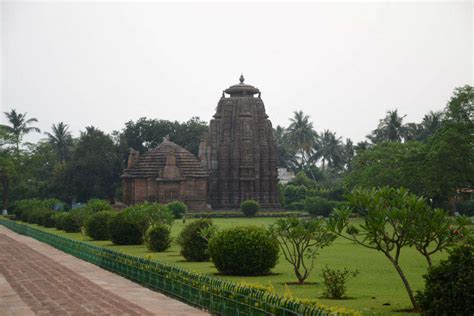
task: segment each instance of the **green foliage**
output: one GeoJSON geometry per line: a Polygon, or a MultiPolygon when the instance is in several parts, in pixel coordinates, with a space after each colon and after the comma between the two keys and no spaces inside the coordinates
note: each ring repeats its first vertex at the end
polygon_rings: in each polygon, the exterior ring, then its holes
{"type": "Polygon", "coordinates": [[[87,220],[90,216],[94,214],[92,210],[87,208],[86,206],[82,206],[71,210],[70,212],[69,210],[69,214],[71,217],[81,229],[85,224],[87,220]]]}
{"type": "Polygon", "coordinates": [[[178,201],[174,201],[167,204],[166,206],[172,213],[175,219],[179,219],[183,217],[187,212],[188,210],[187,205],[182,202],[178,201]]]}
{"type": "Polygon", "coordinates": [[[342,270],[336,269],[331,269],[326,265],[322,271],[322,275],[326,289],[325,293],[323,295],[328,298],[335,299],[340,299],[344,298],[347,288],[346,284],[349,279],[356,276],[360,272],[356,271],[358,270],[352,271],[346,268],[342,270]]]}
{"type": "MultiPolygon", "coordinates": [[[[387,187],[377,189],[357,189],[347,196],[350,207],[336,209],[330,218],[330,228],[340,236],[355,242],[367,248],[382,252],[395,268],[403,282],[415,310],[419,310],[410,285],[399,263],[401,251],[404,247],[413,246],[425,257],[429,264],[431,264],[430,256],[435,252],[440,251],[451,245],[454,240],[451,236],[449,220],[445,212],[441,210],[434,210],[427,205],[426,201],[403,188],[398,189],[387,187]],[[363,216],[364,224],[358,227],[348,224],[351,213],[356,210],[363,216]]],[[[459,224],[460,229],[467,223],[461,218],[459,224]]]]}
{"type": "Polygon", "coordinates": [[[80,232],[81,230],[81,226],[80,226],[75,218],[74,214],[71,214],[70,212],[65,215],[65,216],[61,218],[61,225],[63,230],[67,232],[80,232]]]}
{"type": "Polygon", "coordinates": [[[55,213],[54,211],[46,210],[42,211],[41,211],[39,215],[39,224],[48,228],[55,227],[55,221],[54,217],[55,213]]]}
{"type": "Polygon", "coordinates": [[[209,238],[203,238],[202,233],[203,229],[206,229],[212,226],[212,220],[208,219],[198,219],[186,225],[180,233],[177,239],[177,243],[181,246],[180,254],[188,261],[195,262],[205,261],[209,260],[208,243],[209,238]]]}
{"type": "Polygon", "coordinates": [[[43,209],[43,204],[41,200],[37,199],[27,199],[23,200],[20,200],[15,203],[12,208],[13,208],[13,212],[15,215],[17,219],[24,221],[28,221],[28,214],[33,211],[43,209]]]}
{"type": "Polygon", "coordinates": [[[56,212],[53,216],[55,223],[55,228],[59,230],[63,230],[64,229],[63,224],[64,219],[67,215],[69,213],[63,212],[56,212]]]}
{"type": "Polygon", "coordinates": [[[456,206],[457,211],[464,215],[469,216],[474,216],[474,199],[470,199],[472,200],[468,200],[458,203],[456,206]]]}
{"type": "Polygon", "coordinates": [[[135,245],[143,243],[143,235],[140,229],[134,221],[132,217],[124,211],[112,217],[109,222],[109,231],[112,242],[117,245],[135,245]]]}
{"type": "Polygon", "coordinates": [[[307,190],[306,187],[289,184],[285,187],[284,192],[284,197],[286,205],[288,205],[295,202],[299,202],[303,201],[306,197],[307,190]]]}
{"type": "Polygon", "coordinates": [[[109,202],[105,200],[97,199],[90,199],[85,206],[86,209],[91,213],[96,213],[102,211],[113,211],[113,209],[109,202]]]}
{"type": "Polygon", "coordinates": [[[121,181],[119,177],[122,170],[122,158],[120,154],[119,149],[114,143],[112,138],[100,130],[92,126],[86,128],[86,132],[81,132],[81,135],[77,142],[75,150],[73,152],[71,159],[66,166],[66,173],[65,178],[72,195],[76,197],[79,202],[83,202],[88,200],[93,197],[101,198],[110,200],[114,198],[115,191],[121,181]]]}
{"type": "Polygon", "coordinates": [[[293,202],[285,205],[285,209],[291,211],[303,211],[304,209],[304,202],[300,201],[296,202],[293,202]]]}
{"type": "Polygon", "coordinates": [[[220,231],[213,237],[209,240],[209,252],[211,259],[218,271],[224,274],[237,275],[261,275],[269,273],[276,264],[278,259],[279,251],[279,247],[277,242],[273,238],[269,231],[263,228],[255,226],[241,226],[220,231]]]}
{"type": "Polygon", "coordinates": [[[255,216],[256,214],[260,209],[260,205],[257,201],[253,200],[245,200],[241,203],[240,208],[244,215],[248,217],[255,216]]]}
{"type": "Polygon", "coordinates": [[[162,224],[157,224],[150,227],[147,231],[145,235],[145,243],[148,250],[155,252],[161,252],[166,250],[170,247],[172,240],[170,236],[170,230],[169,226],[162,224]]]}
{"type": "Polygon", "coordinates": [[[417,298],[424,315],[472,315],[474,311],[474,249],[471,245],[464,245],[452,250],[448,260],[441,261],[440,264],[429,269],[428,274],[424,275],[425,281],[425,287],[424,291],[418,293],[417,298]]]}
{"type": "Polygon", "coordinates": [[[115,217],[115,212],[111,211],[100,211],[91,215],[85,222],[85,231],[88,236],[95,240],[106,240],[110,238],[109,226],[109,222],[114,215],[115,217]]]}
{"type": "Polygon", "coordinates": [[[145,202],[141,204],[135,205],[124,210],[123,213],[128,217],[128,221],[134,224],[134,226],[138,228],[142,235],[144,237],[146,232],[151,225],[158,224],[163,224],[171,226],[174,220],[173,215],[169,209],[165,206],[161,204],[157,203],[145,202]]]}
{"type": "Polygon", "coordinates": [[[289,217],[276,220],[275,224],[270,226],[270,231],[273,238],[279,245],[283,253],[285,260],[289,262],[293,267],[294,271],[299,283],[302,284],[309,276],[314,266],[314,262],[319,250],[330,245],[335,240],[335,235],[328,231],[325,220],[319,219],[308,219],[293,217],[289,217]]]}
{"type": "Polygon", "coordinates": [[[333,202],[326,199],[319,197],[316,196],[312,197],[307,197],[305,201],[304,202],[304,210],[310,214],[314,216],[321,216],[328,217],[331,212],[334,206],[333,202]]]}

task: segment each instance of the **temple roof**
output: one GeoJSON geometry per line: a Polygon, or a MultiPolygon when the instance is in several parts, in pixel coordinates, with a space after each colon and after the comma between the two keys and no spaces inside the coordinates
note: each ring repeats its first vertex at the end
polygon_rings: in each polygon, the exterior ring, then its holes
{"type": "Polygon", "coordinates": [[[225,90],[223,91],[226,93],[231,95],[231,96],[252,95],[259,93],[260,93],[259,89],[251,85],[246,84],[244,83],[245,79],[243,75],[241,75],[239,79],[240,83],[232,86],[225,90]]]}
{"type": "Polygon", "coordinates": [[[173,155],[176,157],[176,165],[179,169],[180,175],[182,177],[207,177],[208,175],[206,170],[201,165],[199,160],[195,156],[185,149],[165,138],[162,143],[157,147],[149,151],[140,157],[137,163],[133,167],[125,169],[121,177],[124,178],[145,178],[154,177],[159,178],[163,176],[163,172],[168,156],[173,155]]]}

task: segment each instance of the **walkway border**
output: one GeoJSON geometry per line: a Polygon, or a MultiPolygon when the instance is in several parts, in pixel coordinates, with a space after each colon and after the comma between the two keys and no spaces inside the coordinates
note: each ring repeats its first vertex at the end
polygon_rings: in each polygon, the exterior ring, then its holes
{"type": "Polygon", "coordinates": [[[146,259],[132,256],[46,232],[33,227],[10,220],[0,219],[0,224],[20,234],[31,237],[69,254],[127,278],[151,289],[158,291],[189,304],[208,311],[213,314],[224,315],[272,315],[291,316],[295,315],[322,316],[335,315],[316,307],[303,304],[299,302],[236,283],[188,271],[177,267],[146,259]]]}

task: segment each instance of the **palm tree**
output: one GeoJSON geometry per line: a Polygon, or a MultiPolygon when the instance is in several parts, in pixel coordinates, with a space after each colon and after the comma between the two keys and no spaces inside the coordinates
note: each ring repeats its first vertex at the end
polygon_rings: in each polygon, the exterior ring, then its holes
{"type": "Polygon", "coordinates": [[[52,124],[52,133],[46,132],[45,133],[48,137],[48,141],[55,149],[57,154],[58,160],[61,163],[65,161],[69,158],[69,150],[72,144],[72,137],[70,132],[68,131],[69,127],[68,125],[62,122],[57,123],[59,124],[52,124]]]}
{"type": "Polygon", "coordinates": [[[17,112],[14,108],[9,112],[4,112],[4,113],[8,120],[11,126],[7,125],[0,125],[4,130],[12,136],[13,141],[14,145],[15,143],[17,155],[19,152],[19,147],[22,140],[23,136],[33,131],[39,133],[41,129],[31,126],[27,126],[31,124],[39,121],[35,118],[26,119],[27,113],[22,114],[17,112]]]}
{"type": "Polygon", "coordinates": [[[377,127],[371,134],[367,136],[373,143],[378,143],[386,141],[400,142],[407,138],[409,130],[407,126],[403,124],[403,120],[407,115],[399,116],[397,109],[393,111],[387,111],[385,118],[381,119],[377,127]]]}
{"type": "Polygon", "coordinates": [[[316,132],[313,127],[313,123],[310,121],[310,117],[306,115],[301,111],[293,111],[293,118],[290,118],[291,125],[288,128],[288,140],[296,150],[296,152],[300,154],[301,158],[301,165],[303,166],[308,163],[309,158],[311,154],[311,151],[315,144],[318,136],[316,132]]]}
{"type": "Polygon", "coordinates": [[[332,132],[326,129],[320,136],[318,141],[315,146],[315,152],[312,158],[316,161],[322,159],[322,170],[324,173],[326,166],[326,162],[329,168],[335,170],[341,169],[343,167],[345,158],[345,149],[341,137],[337,137],[335,132],[332,132]]]}
{"type": "Polygon", "coordinates": [[[418,138],[420,140],[425,140],[431,136],[442,126],[443,122],[443,112],[437,111],[439,112],[435,112],[431,111],[429,113],[424,116],[422,121],[420,125],[421,125],[421,127],[422,131],[418,138]]]}

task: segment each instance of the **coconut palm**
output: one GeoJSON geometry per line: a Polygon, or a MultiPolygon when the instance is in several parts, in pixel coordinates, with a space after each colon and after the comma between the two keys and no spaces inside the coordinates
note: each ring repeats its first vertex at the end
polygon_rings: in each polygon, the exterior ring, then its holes
{"type": "Polygon", "coordinates": [[[312,159],[315,161],[322,160],[322,170],[324,173],[327,164],[328,167],[333,170],[337,170],[342,168],[344,164],[345,158],[345,149],[341,137],[337,137],[335,132],[332,132],[326,129],[320,136],[314,148],[314,153],[312,159]]]}
{"type": "Polygon", "coordinates": [[[310,121],[310,117],[306,115],[301,111],[293,111],[293,117],[289,119],[291,123],[288,129],[288,140],[295,149],[301,158],[301,165],[303,166],[307,164],[309,159],[311,155],[311,151],[315,144],[318,136],[316,132],[313,127],[313,123],[310,121]]]}
{"type": "Polygon", "coordinates": [[[373,143],[378,143],[388,141],[396,142],[400,142],[407,138],[409,134],[409,130],[407,126],[403,124],[403,120],[407,115],[399,116],[397,109],[393,111],[387,111],[387,115],[379,121],[379,123],[377,127],[371,134],[367,136],[373,143]]]}
{"type": "Polygon", "coordinates": [[[15,144],[16,152],[19,153],[19,149],[23,136],[33,131],[39,133],[40,129],[33,126],[28,126],[33,123],[37,123],[39,121],[35,118],[31,118],[27,119],[27,113],[22,113],[24,114],[18,113],[14,108],[9,112],[4,112],[4,113],[8,120],[11,126],[7,125],[0,125],[4,130],[12,136],[13,143],[15,144]]]}
{"type": "Polygon", "coordinates": [[[70,148],[72,144],[72,137],[70,132],[68,131],[69,127],[68,125],[62,122],[57,123],[59,124],[52,124],[52,133],[46,132],[45,133],[48,137],[48,142],[55,148],[59,162],[64,162],[69,158],[69,154],[70,148]]]}

